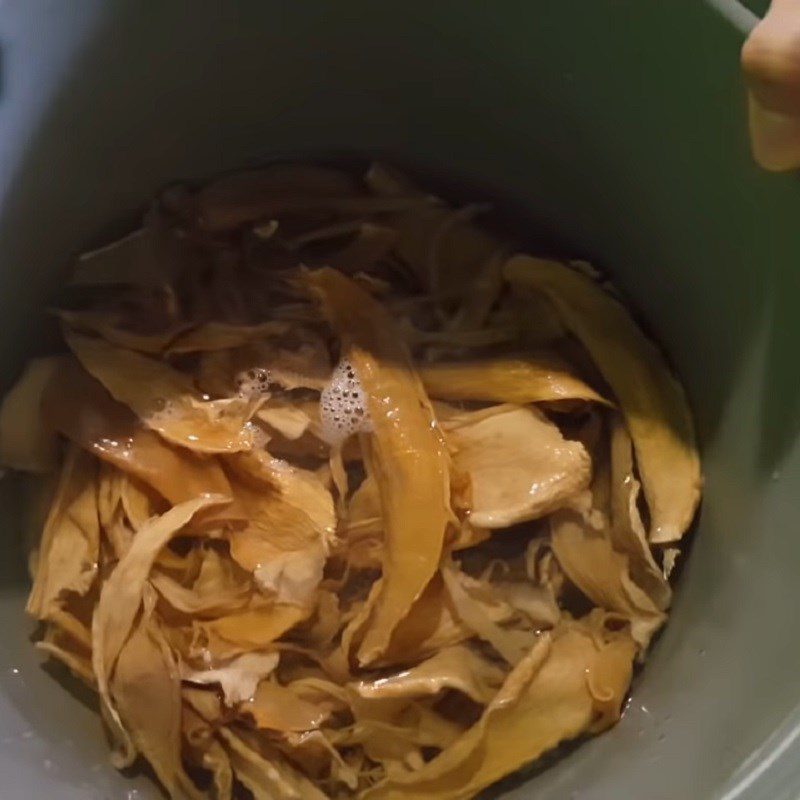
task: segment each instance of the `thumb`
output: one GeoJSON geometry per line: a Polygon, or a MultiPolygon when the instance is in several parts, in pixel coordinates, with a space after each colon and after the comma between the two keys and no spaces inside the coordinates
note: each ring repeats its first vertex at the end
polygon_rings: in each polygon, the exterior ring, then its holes
{"type": "Polygon", "coordinates": [[[769,12],[754,29],[742,49],[742,67],[748,87],[749,125],[754,158],[763,167],[776,172],[800,167],[800,2],[796,0],[773,0],[769,12]]]}

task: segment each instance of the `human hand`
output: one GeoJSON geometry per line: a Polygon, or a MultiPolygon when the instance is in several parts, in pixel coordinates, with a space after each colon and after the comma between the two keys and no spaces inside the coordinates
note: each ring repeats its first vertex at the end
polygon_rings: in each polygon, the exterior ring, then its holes
{"type": "Polygon", "coordinates": [[[749,125],[754,157],[761,166],[771,171],[784,171],[800,167],[800,0],[773,0],[769,12],[753,30],[742,49],[742,67],[748,87],[749,125]]]}

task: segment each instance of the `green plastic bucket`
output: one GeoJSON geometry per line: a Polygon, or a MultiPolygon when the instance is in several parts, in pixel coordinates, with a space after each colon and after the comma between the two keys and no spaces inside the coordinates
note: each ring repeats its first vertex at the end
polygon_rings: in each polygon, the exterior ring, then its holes
{"type": "MultiPolygon", "coordinates": [[[[694,545],[682,575],[671,622],[634,687],[631,704],[621,724],[547,768],[503,785],[510,797],[543,800],[781,800],[800,796],[800,637],[796,633],[800,569],[800,185],[795,177],[761,174],[749,159],[737,56],[744,34],[718,9],[694,0],[546,0],[538,2],[248,2],[224,3],[8,0],[0,8],[0,289],[3,329],[0,358],[3,388],[12,382],[27,355],[45,347],[44,303],[73,254],[128,225],[142,202],[169,179],[200,177],[288,153],[382,153],[499,190],[523,209],[530,239],[608,269],[660,339],[685,382],[698,418],[707,478],[705,499],[694,545]]],[[[88,699],[65,690],[42,666],[29,641],[33,627],[22,613],[27,582],[21,537],[23,504],[19,482],[8,475],[0,484],[3,531],[0,567],[0,796],[3,800],[145,798],[160,796],[147,776],[121,777],[109,765],[97,715],[88,699]]]]}

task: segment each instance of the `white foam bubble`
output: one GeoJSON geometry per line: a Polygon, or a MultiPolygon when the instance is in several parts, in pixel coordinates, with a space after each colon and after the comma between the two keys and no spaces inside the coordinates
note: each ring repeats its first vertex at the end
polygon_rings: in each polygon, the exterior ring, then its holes
{"type": "Polygon", "coordinates": [[[256,367],[239,372],[235,379],[235,383],[238,395],[247,398],[257,398],[261,396],[269,394],[270,375],[268,370],[260,367],[256,367]]]}
{"type": "Polygon", "coordinates": [[[322,392],[320,400],[320,415],[325,439],[331,444],[340,444],[352,434],[372,430],[366,396],[355,369],[349,361],[343,359],[336,367],[328,384],[322,392]]]}
{"type": "Polygon", "coordinates": [[[253,450],[264,450],[268,448],[269,437],[265,430],[259,425],[249,420],[244,426],[244,430],[252,437],[253,445],[253,450]]]}
{"type": "Polygon", "coordinates": [[[165,427],[172,423],[176,422],[181,416],[181,411],[174,401],[161,398],[157,398],[152,401],[151,411],[147,416],[150,423],[157,427],[165,427]]]}

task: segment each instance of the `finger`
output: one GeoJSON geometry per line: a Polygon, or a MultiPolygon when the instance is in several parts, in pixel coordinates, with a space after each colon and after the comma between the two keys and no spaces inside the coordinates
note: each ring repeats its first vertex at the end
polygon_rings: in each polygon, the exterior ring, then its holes
{"type": "Polygon", "coordinates": [[[800,2],[796,0],[773,0],[769,12],[753,31],[742,49],[742,66],[749,92],[749,126],[754,157],[761,166],[771,170],[780,171],[800,167],[800,2]]]}

